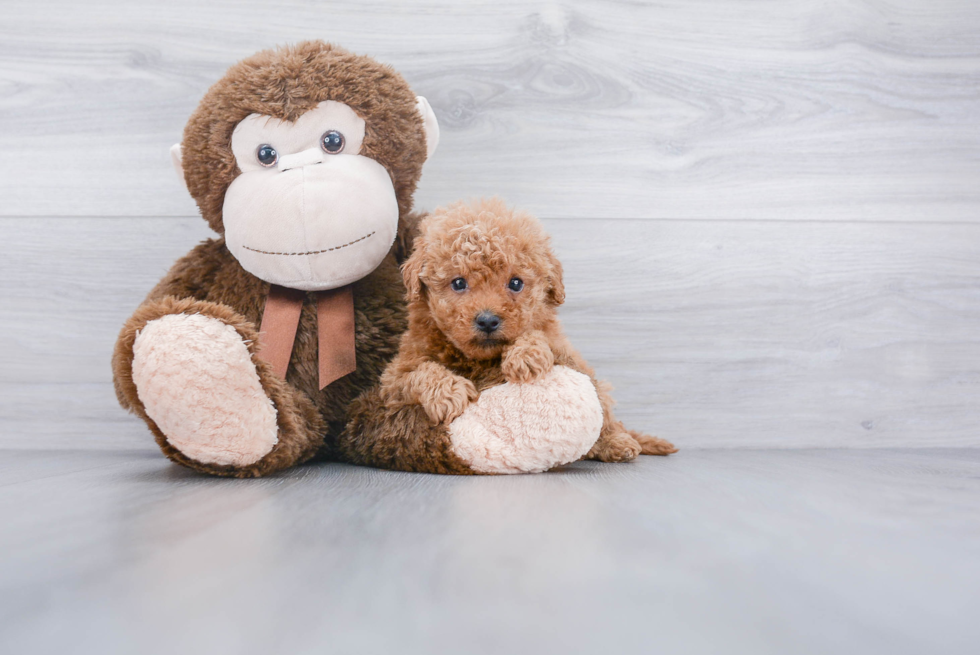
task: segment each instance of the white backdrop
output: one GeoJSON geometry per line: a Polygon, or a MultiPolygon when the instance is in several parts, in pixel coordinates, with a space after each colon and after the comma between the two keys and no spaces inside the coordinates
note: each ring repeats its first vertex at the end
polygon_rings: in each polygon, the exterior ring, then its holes
{"type": "Polygon", "coordinates": [[[361,2],[5,2],[0,15],[0,330],[7,353],[0,368],[0,445],[29,448],[152,448],[146,429],[115,406],[108,360],[118,327],[172,262],[209,233],[169,165],[168,150],[204,91],[235,61],[265,47],[310,38],[330,40],[394,65],[432,105],[443,127],[439,151],[427,166],[416,201],[419,207],[494,193],[545,218],[567,272],[569,300],[562,317],[576,344],[616,388],[624,420],[687,447],[980,446],[980,6],[974,0],[789,2],[690,0],[654,3],[497,1],[361,2]]]}

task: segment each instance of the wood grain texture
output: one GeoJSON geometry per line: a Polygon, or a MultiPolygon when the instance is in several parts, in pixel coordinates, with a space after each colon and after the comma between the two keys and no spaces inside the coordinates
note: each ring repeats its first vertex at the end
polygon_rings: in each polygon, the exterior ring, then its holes
{"type": "Polygon", "coordinates": [[[210,479],[179,468],[152,454],[0,451],[0,553],[0,650],[7,653],[235,653],[243,655],[277,653],[533,653],[537,655],[589,653],[779,654],[975,654],[980,632],[975,616],[980,593],[980,450],[702,451],[617,465],[582,463],[543,475],[466,478],[397,473],[337,465],[306,466],[261,481],[210,479]]]}
{"type": "Polygon", "coordinates": [[[195,209],[170,168],[168,150],[203,93],[231,63],[264,47],[309,38],[325,38],[394,64],[433,106],[444,130],[440,149],[426,171],[418,197],[424,206],[477,195],[499,194],[540,214],[557,217],[977,221],[980,184],[980,5],[974,0],[837,0],[833,2],[680,0],[662,2],[509,0],[384,2],[138,1],[7,0],[0,25],[0,129],[5,155],[0,158],[0,214],[7,216],[185,216],[195,209]]]}
{"type": "MultiPolygon", "coordinates": [[[[546,224],[565,269],[568,298],[561,315],[570,337],[603,376],[616,386],[620,414],[630,425],[664,436],[684,448],[719,447],[884,446],[978,446],[980,435],[980,225],[766,221],[548,220],[546,224]]],[[[173,261],[210,233],[201,219],[0,219],[0,236],[5,256],[0,262],[0,328],[9,351],[0,375],[0,444],[19,447],[151,447],[145,428],[119,411],[110,387],[109,355],[120,326],[173,261]]]]}

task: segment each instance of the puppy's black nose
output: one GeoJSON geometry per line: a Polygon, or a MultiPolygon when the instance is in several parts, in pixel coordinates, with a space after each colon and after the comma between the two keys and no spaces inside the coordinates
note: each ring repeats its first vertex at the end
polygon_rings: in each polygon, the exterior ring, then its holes
{"type": "Polygon", "coordinates": [[[501,322],[500,317],[489,311],[482,311],[474,319],[475,326],[481,331],[489,335],[490,334],[497,330],[501,322]]]}

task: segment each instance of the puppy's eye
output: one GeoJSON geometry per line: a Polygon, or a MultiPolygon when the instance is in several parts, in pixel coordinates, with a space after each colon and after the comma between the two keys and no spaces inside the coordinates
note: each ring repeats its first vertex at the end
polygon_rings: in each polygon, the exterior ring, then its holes
{"type": "Polygon", "coordinates": [[[345,139],[341,133],[335,130],[330,130],[323,134],[321,138],[321,146],[324,151],[329,154],[338,154],[344,149],[345,139]]]}
{"type": "Polygon", "coordinates": [[[259,163],[265,167],[270,167],[276,164],[278,160],[278,153],[270,144],[261,144],[256,151],[256,156],[259,163]]]}
{"type": "Polygon", "coordinates": [[[451,284],[451,288],[455,291],[459,292],[464,291],[467,287],[467,283],[465,279],[461,277],[459,277],[452,280],[451,284]]]}
{"type": "Polygon", "coordinates": [[[524,283],[519,277],[514,277],[509,281],[508,288],[515,292],[519,292],[524,288],[524,283]]]}

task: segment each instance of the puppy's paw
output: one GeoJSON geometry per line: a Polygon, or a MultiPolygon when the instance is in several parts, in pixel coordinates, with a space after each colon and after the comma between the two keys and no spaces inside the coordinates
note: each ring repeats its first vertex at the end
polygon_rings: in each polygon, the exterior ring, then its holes
{"type": "Polygon", "coordinates": [[[641,454],[646,455],[650,455],[665,456],[677,452],[677,448],[672,443],[660,438],[644,434],[638,431],[632,430],[628,430],[629,434],[634,438],[641,448],[641,454]]]}
{"type": "Polygon", "coordinates": [[[462,414],[468,405],[479,397],[479,393],[472,382],[460,376],[453,374],[449,374],[433,380],[423,389],[419,399],[421,405],[433,424],[448,423],[462,414]]]}
{"type": "Polygon", "coordinates": [[[504,352],[501,367],[506,380],[515,383],[531,383],[550,371],[554,365],[554,355],[544,334],[538,331],[533,331],[516,339],[504,352]]]}
{"type": "Polygon", "coordinates": [[[600,437],[588,454],[585,458],[614,463],[633,461],[641,452],[641,445],[629,434],[625,432],[619,432],[600,437]]]}

